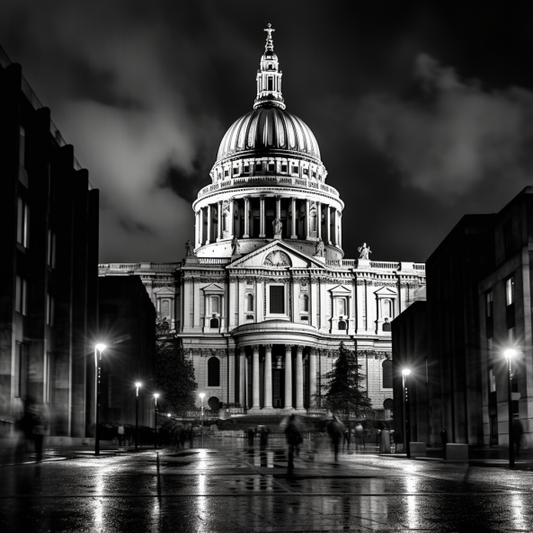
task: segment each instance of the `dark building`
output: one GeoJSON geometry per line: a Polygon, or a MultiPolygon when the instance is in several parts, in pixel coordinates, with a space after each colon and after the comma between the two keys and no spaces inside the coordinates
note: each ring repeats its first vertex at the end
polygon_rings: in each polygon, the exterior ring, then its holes
{"type": "Polygon", "coordinates": [[[156,390],[154,375],[155,347],[155,330],[156,312],[149,296],[139,276],[110,276],[98,278],[99,292],[100,340],[107,346],[102,357],[102,397],[100,418],[101,422],[116,426],[121,423],[134,426],[136,414],[136,381],[142,384],[139,390],[139,426],[151,426],[153,421],[153,394],[156,390]]]}
{"type": "Polygon", "coordinates": [[[532,424],[533,368],[531,361],[533,338],[531,271],[530,257],[533,238],[533,187],[527,187],[497,214],[465,216],[443,241],[427,261],[427,301],[425,310],[410,308],[393,322],[393,356],[395,372],[395,419],[403,419],[402,369],[408,367],[413,371],[408,379],[410,398],[411,438],[439,445],[441,429],[446,429],[448,441],[473,445],[508,444],[508,384],[507,361],[503,353],[508,347],[517,351],[512,364],[512,411],[520,420],[524,429],[524,444],[531,445],[532,424]]]}
{"type": "MultiPolygon", "coordinates": [[[[50,414],[50,435],[69,437],[85,437],[88,433],[93,415],[94,365],[94,332],[97,310],[98,218],[99,192],[91,187],[87,170],[81,168],[74,157],[73,147],[66,144],[51,120],[50,110],[41,105],[22,75],[20,65],[12,64],[0,48],[0,247],[2,254],[0,265],[0,418],[11,423],[21,414],[23,398],[30,396],[50,414]]],[[[4,423],[3,434],[11,432],[11,424],[4,423]]]]}

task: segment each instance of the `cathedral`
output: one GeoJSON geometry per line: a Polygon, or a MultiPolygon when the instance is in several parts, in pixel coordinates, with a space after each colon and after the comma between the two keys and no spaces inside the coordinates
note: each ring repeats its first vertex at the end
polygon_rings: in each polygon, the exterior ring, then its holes
{"type": "Polygon", "coordinates": [[[288,112],[282,93],[282,74],[274,46],[272,26],[267,25],[265,47],[256,76],[257,93],[252,109],[234,122],[222,138],[210,175],[212,183],[201,190],[192,206],[195,219],[195,239],[186,243],[186,257],[179,263],[100,264],[100,275],[140,275],[158,313],[169,321],[181,337],[186,355],[193,361],[199,393],[203,391],[211,409],[242,410],[251,414],[319,413],[324,382],[340,343],[357,352],[376,418],[389,418],[392,402],[391,320],[425,293],[425,264],[370,260],[370,246],[361,244],[359,258],[344,259],[342,217],[344,204],[337,190],[326,183],[327,173],[315,135],[301,119],[288,112]]]}

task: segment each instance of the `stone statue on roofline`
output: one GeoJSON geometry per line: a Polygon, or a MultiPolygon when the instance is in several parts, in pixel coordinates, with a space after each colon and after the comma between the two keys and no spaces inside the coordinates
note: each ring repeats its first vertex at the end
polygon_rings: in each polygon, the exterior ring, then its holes
{"type": "Polygon", "coordinates": [[[369,260],[369,254],[372,253],[372,252],[370,248],[365,241],[362,246],[358,247],[359,257],[359,259],[365,260],[369,260]]]}

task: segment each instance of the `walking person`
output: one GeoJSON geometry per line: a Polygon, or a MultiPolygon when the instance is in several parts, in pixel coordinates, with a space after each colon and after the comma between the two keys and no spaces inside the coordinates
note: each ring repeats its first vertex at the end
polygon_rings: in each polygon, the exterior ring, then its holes
{"type": "Polygon", "coordinates": [[[299,449],[300,445],[303,441],[300,425],[297,420],[295,415],[293,413],[289,418],[287,425],[284,431],[286,436],[286,440],[289,447],[288,454],[288,469],[291,470],[294,468],[294,455],[299,455],[299,449]]]}
{"type": "Polygon", "coordinates": [[[118,427],[117,434],[118,432],[118,446],[120,447],[124,445],[125,441],[125,429],[122,423],[120,423],[118,427]]]}
{"type": "Polygon", "coordinates": [[[522,437],[523,433],[523,427],[521,421],[515,416],[513,420],[513,436],[514,444],[516,452],[516,458],[518,458],[520,454],[520,450],[522,437]]]}
{"type": "Polygon", "coordinates": [[[339,461],[338,460],[338,455],[340,442],[344,435],[345,427],[343,423],[334,415],[332,420],[329,421],[327,425],[327,431],[330,436],[333,445],[334,451],[335,462],[339,461]]]}

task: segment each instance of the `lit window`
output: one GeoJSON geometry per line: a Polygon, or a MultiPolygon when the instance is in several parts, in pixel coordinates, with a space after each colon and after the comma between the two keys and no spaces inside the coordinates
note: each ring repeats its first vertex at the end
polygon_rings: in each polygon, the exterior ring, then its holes
{"type": "Polygon", "coordinates": [[[513,304],[514,302],[514,279],[513,277],[506,279],[506,305],[508,306],[513,304]]]}
{"type": "Polygon", "coordinates": [[[47,261],[48,265],[52,268],[55,268],[56,264],[56,235],[50,228],[48,231],[48,238],[47,261]]]}
{"type": "Polygon", "coordinates": [[[29,240],[29,207],[23,199],[19,197],[18,199],[17,222],[17,242],[23,246],[23,247],[28,248],[29,240]]]}
{"type": "Polygon", "coordinates": [[[48,294],[47,293],[46,304],[46,321],[47,325],[53,327],[55,322],[55,301],[54,297],[53,297],[48,294]]]}

